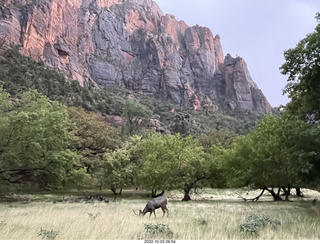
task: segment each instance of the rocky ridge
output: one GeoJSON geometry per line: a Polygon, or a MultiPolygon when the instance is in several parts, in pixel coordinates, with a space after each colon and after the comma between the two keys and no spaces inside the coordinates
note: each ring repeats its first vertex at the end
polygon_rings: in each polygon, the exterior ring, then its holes
{"type": "Polygon", "coordinates": [[[0,38],[7,43],[12,43],[21,47],[21,52],[37,60],[42,60],[50,66],[77,80],[82,84],[86,81],[90,81],[108,86],[119,86],[128,88],[136,92],[151,93],[157,98],[184,106],[189,105],[195,110],[220,110],[240,108],[265,113],[270,113],[272,108],[263,94],[251,77],[244,59],[239,57],[234,58],[229,55],[224,57],[219,35],[214,36],[209,28],[197,26],[190,27],[183,21],[177,21],[172,15],[164,14],[153,0],[24,0],[20,1],[10,0],[2,1],[0,3],[0,38]]]}

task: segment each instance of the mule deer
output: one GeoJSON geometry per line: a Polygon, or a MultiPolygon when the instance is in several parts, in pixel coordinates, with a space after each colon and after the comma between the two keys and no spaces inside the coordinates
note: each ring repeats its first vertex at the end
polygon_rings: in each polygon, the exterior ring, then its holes
{"type": "Polygon", "coordinates": [[[167,204],[167,198],[163,196],[159,196],[159,197],[154,198],[147,203],[143,211],[139,210],[139,216],[143,216],[147,213],[150,212],[149,219],[151,216],[153,212],[156,218],[155,210],[159,208],[161,208],[163,212],[163,218],[166,212],[168,217],[168,212],[169,212],[166,206],[167,204]]]}

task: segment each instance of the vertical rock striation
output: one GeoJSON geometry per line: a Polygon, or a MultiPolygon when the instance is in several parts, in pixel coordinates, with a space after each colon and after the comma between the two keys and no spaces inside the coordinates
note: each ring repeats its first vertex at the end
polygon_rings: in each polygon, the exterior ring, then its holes
{"type": "Polygon", "coordinates": [[[0,39],[20,46],[22,53],[31,57],[36,60],[42,60],[50,66],[77,80],[82,84],[86,81],[90,81],[108,86],[122,86],[137,92],[151,93],[158,98],[182,105],[191,105],[196,110],[201,110],[208,107],[223,109],[232,109],[239,108],[266,113],[271,112],[271,107],[263,94],[251,78],[245,61],[241,57],[233,58],[229,55],[224,57],[219,35],[214,36],[208,28],[197,26],[189,27],[184,21],[177,21],[172,15],[164,14],[154,1],[150,0],[36,0],[12,1],[8,0],[4,3],[0,2],[0,39]]]}

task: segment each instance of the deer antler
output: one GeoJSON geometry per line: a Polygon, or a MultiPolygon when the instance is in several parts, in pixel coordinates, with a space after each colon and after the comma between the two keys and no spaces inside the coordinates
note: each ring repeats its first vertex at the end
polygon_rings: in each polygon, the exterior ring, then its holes
{"type": "Polygon", "coordinates": [[[135,215],[139,216],[133,209],[131,210],[133,211],[135,215]]]}

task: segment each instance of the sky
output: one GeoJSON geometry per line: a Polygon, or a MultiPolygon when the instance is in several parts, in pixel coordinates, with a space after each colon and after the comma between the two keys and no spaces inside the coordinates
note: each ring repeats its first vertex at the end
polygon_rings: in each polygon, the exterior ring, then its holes
{"type": "Polygon", "coordinates": [[[197,24],[201,26],[209,27],[214,35],[219,34],[224,54],[230,53],[233,57],[240,56],[246,61],[248,68],[253,79],[264,94],[273,107],[283,105],[290,101],[282,91],[286,85],[287,77],[281,74],[279,68],[285,62],[283,54],[285,50],[295,47],[299,41],[303,39],[309,34],[313,32],[317,24],[315,17],[316,13],[320,11],[320,0],[154,0],[162,10],[164,14],[168,13],[174,15],[177,20],[184,20],[189,26],[193,26],[197,24]]]}

